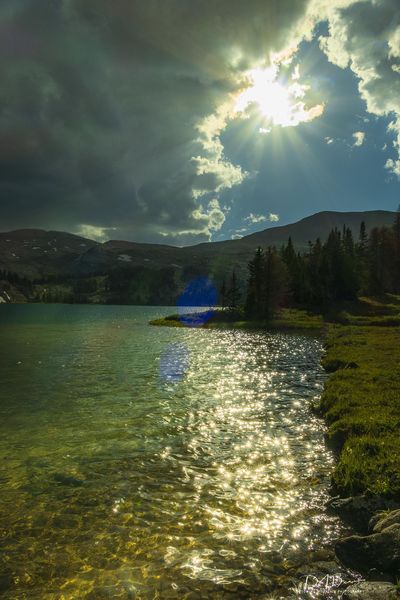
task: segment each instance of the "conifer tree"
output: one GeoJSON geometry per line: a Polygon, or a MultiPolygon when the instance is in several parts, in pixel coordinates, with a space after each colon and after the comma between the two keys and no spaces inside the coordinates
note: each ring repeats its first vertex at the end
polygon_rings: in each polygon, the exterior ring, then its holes
{"type": "Polygon", "coordinates": [[[274,248],[268,247],[265,253],[264,260],[264,277],[262,295],[262,318],[269,321],[274,315],[282,299],[285,289],[286,278],[285,267],[283,262],[274,248]]]}
{"type": "Polygon", "coordinates": [[[240,290],[237,278],[236,273],[233,269],[231,276],[230,285],[228,290],[227,297],[228,305],[230,309],[234,309],[238,307],[239,302],[240,298],[240,290]]]}
{"type": "Polygon", "coordinates": [[[393,276],[393,291],[396,293],[400,293],[400,204],[395,217],[395,220],[393,226],[393,235],[394,239],[393,243],[394,247],[394,253],[393,276]]]}
{"type": "Polygon", "coordinates": [[[245,309],[247,314],[253,317],[257,318],[261,317],[261,308],[264,264],[264,254],[262,249],[258,246],[254,257],[248,264],[249,277],[248,279],[246,303],[245,309]]]}
{"type": "Polygon", "coordinates": [[[220,289],[219,293],[220,303],[220,304],[222,308],[226,308],[227,302],[227,291],[226,280],[224,276],[220,289]]]}

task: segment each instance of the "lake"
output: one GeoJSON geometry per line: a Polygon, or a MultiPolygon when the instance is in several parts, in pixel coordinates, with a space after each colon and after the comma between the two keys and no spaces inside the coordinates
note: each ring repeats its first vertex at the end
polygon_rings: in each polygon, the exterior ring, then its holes
{"type": "Polygon", "coordinates": [[[293,565],[306,563],[311,554],[329,547],[342,531],[339,520],[323,512],[334,458],[324,445],[324,424],[310,412],[310,404],[320,396],[326,376],[320,365],[323,341],[313,336],[256,331],[161,328],[148,326],[148,320],[171,313],[171,308],[55,305],[2,305],[0,309],[0,466],[0,531],[2,542],[0,593],[7,600],[134,598],[258,598],[273,590],[288,598],[293,581],[293,565]]]}

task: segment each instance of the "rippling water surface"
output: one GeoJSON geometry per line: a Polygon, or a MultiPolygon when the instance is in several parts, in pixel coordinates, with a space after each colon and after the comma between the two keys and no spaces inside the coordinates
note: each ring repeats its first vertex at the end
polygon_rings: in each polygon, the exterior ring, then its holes
{"type": "Polygon", "coordinates": [[[4,599],[39,599],[166,598],[260,598],[272,591],[288,596],[294,568],[328,545],[339,534],[339,522],[323,512],[333,458],[323,444],[323,424],[310,413],[310,403],[320,395],[325,376],[320,368],[321,341],[308,336],[226,330],[172,329],[147,326],[148,319],[169,313],[171,309],[129,307],[10,305],[0,307],[0,472],[2,491],[0,498],[0,532],[3,549],[0,586],[4,599]]]}

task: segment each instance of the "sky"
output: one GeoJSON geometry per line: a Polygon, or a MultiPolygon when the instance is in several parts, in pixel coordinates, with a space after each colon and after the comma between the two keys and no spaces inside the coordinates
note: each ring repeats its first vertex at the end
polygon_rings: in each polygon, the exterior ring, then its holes
{"type": "Polygon", "coordinates": [[[179,245],[238,238],[272,226],[289,223],[322,210],[396,210],[400,202],[400,3],[395,0],[83,0],[0,0],[0,231],[30,227],[73,232],[100,241],[115,239],[179,245]]]}

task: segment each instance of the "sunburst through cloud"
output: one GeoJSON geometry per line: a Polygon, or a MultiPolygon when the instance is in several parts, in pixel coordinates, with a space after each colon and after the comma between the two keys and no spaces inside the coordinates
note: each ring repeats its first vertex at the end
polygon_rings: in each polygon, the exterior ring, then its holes
{"type": "Polygon", "coordinates": [[[295,127],[301,123],[311,121],[321,116],[324,111],[324,105],[321,103],[309,106],[306,101],[306,96],[310,86],[300,83],[298,68],[294,71],[291,82],[282,82],[279,77],[279,65],[273,65],[267,68],[258,68],[250,70],[247,75],[248,79],[248,87],[240,93],[236,100],[235,107],[235,113],[244,115],[250,109],[255,106],[260,115],[265,123],[263,129],[268,126],[295,127]]]}

